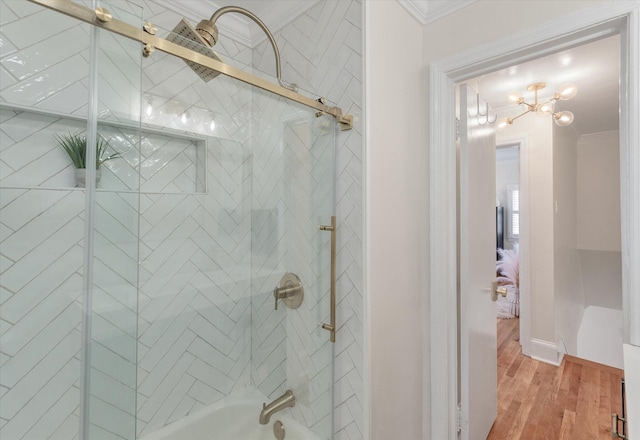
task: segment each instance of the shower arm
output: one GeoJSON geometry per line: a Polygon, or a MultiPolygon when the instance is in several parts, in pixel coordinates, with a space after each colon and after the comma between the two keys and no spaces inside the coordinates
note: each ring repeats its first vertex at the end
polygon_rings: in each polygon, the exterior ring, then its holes
{"type": "MultiPolygon", "coordinates": [[[[227,6],[219,9],[213,14],[209,20],[212,26],[215,26],[215,23],[223,14],[233,12],[239,13],[251,19],[263,30],[270,42],[273,48],[275,56],[277,80],[281,86],[297,93],[298,88],[296,84],[287,83],[281,79],[281,63],[280,54],[277,45],[273,36],[263,21],[251,12],[243,8],[235,6],[227,6]]],[[[217,39],[217,34],[214,38],[217,39]]]]}

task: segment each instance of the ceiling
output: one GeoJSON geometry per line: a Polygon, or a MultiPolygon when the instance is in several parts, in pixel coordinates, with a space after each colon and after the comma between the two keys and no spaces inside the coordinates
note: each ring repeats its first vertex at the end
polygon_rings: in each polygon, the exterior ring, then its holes
{"type": "MultiPolygon", "coordinates": [[[[501,116],[512,116],[523,112],[526,108],[522,105],[507,105],[506,94],[512,90],[520,90],[528,103],[533,103],[533,92],[526,92],[526,85],[536,82],[547,82],[547,87],[539,92],[539,98],[549,98],[557,88],[566,83],[575,83],[578,88],[578,94],[571,100],[556,102],[556,110],[569,110],[574,113],[575,119],[572,125],[579,135],[618,130],[620,43],[619,35],[610,37],[564,51],[542,58],[485,75],[468,82],[471,88],[479,90],[480,100],[486,102],[501,116]]],[[[523,117],[538,117],[532,114],[523,117]]]]}

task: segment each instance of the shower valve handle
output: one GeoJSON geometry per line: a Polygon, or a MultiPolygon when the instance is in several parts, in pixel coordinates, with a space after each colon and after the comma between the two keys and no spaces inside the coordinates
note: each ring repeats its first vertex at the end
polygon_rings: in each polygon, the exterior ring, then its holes
{"type": "Polygon", "coordinates": [[[278,301],[282,300],[285,305],[290,308],[297,308],[302,303],[304,295],[304,290],[300,279],[294,273],[286,273],[282,278],[277,286],[274,288],[273,293],[275,303],[274,306],[275,310],[278,310],[278,301]]]}
{"type": "Polygon", "coordinates": [[[292,286],[276,287],[273,292],[275,300],[275,310],[279,309],[278,308],[278,299],[287,299],[296,296],[301,290],[301,284],[298,285],[292,286]]]}

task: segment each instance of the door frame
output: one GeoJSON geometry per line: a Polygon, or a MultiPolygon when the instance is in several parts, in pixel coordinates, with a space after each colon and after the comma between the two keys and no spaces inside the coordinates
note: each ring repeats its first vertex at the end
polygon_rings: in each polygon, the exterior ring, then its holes
{"type": "Polygon", "coordinates": [[[458,358],[457,273],[456,151],[455,84],[487,73],[538,58],[611,35],[621,34],[620,130],[623,292],[624,342],[640,346],[640,276],[628,268],[640,268],[640,222],[629,221],[640,217],[640,128],[631,122],[640,120],[640,87],[634,79],[640,76],[640,4],[636,2],[607,2],[602,4],[524,32],[461,53],[432,64],[429,70],[429,234],[430,240],[429,261],[429,313],[430,339],[424,341],[425,352],[430,352],[430,376],[424,378],[424,395],[431,398],[425,405],[430,414],[430,438],[445,439],[457,439],[458,358]]]}
{"type": "Polygon", "coordinates": [[[531,356],[531,330],[530,271],[530,221],[529,198],[529,156],[530,152],[527,134],[511,137],[502,137],[496,142],[496,146],[513,145],[519,147],[519,164],[520,220],[520,231],[518,243],[519,247],[519,304],[520,302],[519,325],[520,330],[519,336],[522,353],[527,356],[531,356]]]}

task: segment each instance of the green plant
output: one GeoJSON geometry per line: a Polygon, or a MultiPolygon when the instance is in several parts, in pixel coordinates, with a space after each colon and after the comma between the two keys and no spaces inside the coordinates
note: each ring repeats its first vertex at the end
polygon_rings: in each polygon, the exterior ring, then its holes
{"type": "MultiPolygon", "coordinates": [[[[69,156],[72,161],[75,168],[82,169],[86,169],[87,140],[85,134],[75,133],[70,133],[66,135],[54,135],[56,140],[69,156]]],[[[99,169],[100,165],[109,160],[119,157],[121,153],[117,152],[105,157],[109,143],[103,136],[97,134],[96,143],[96,169],[99,169]]]]}

